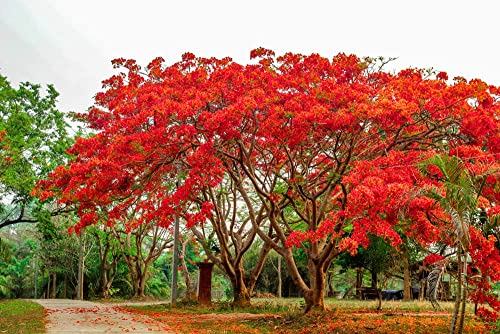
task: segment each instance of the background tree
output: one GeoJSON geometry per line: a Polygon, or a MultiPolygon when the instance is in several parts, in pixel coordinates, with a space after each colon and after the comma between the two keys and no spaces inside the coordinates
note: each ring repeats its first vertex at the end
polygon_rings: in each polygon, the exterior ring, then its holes
{"type": "Polygon", "coordinates": [[[118,265],[121,255],[118,239],[116,240],[110,228],[105,226],[96,226],[87,228],[87,232],[93,236],[96,240],[99,255],[100,277],[100,291],[101,297],[106,298],[110,297],[111,289],[114,279],[118,272],[118,265]]]}
{"type": "Polygon", "coordinates": [[[171,236],[168,230],[152,222],[146,223],[133,227],[128,224],[116,224],[111,228],[111,232],[118,242],[121,251],[121,255],[128,267],[134,291],[134,298],[145,298],[145,291],[147,284],[147,280],[151,266],[155,260],[159,258],[164,250],[172,244],[171,236]]]}
{"type": "Polygon", "coordinates": [[[58,111],[56,107],[58,93],[53,86],[48,85],[45,94],[41,91],[41,86],[27,82],[21,83],[17,89],[12,87],[5,77],[0,75],[0,189],[0,228],[19,223],[36,223],[41,207],[36,198],[31,196],[31,192],[37,180],[45,178],[50,171],[57,166],[65,162],[66,158],[65,150],[71,145],[72,140],[67,131],[69,127],[62,112],[58,111]]]}

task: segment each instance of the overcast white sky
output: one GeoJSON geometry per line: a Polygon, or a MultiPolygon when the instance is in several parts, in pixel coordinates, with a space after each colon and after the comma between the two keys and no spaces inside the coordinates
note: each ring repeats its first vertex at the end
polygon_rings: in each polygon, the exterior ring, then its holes
{"type": "Polygon", "coordinates": [[[85,111],[92,103],[92,96],[101,89],[101,81],[113,73],[110,60],[120,57],[136,59],[143,66],[157,56],[162,56],[169,64],[178,61],[183,53],[189,51],[201,56],[231,57],[239,63],[248,63],[250,50],[262,46],[282,53],[290,51],[308,54],[315,52],[330,58],[339,52],[354,53],[360,56],[374,56],[397,57],[396,68],[413,67],[431,67],[449,72],[450,77],[461,75],[468,79],[479,78],[491,84],[500,85],[500,1],[492,0],[422,0],[418,1],[388,0],[296,1],[266,0],[239,1],[211,0],[170,1],[86,0],[0,0],[0,72],[14,84],[23,81],[38,83],[52,83],[60,93],[59,108],[64,111],[85,111]]]}

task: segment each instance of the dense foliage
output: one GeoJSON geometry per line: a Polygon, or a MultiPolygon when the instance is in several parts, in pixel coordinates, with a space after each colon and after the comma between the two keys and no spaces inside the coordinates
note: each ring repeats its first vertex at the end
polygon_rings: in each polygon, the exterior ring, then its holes
{"type": "Polygon", "coordinates": [[[0,75],[0,223],[0,228],[23,222],[37,222],[40,214],[40,207],[31,192],[38,180],[44,177],[58,165],[64,163],[66,158],[65,151],[73,141],[68,134],[68,126],[63,113],[56,109],[56,104],[58,93],[53,86],[49,85],[45,94],[41,90],[41,86],[27,82],[21,83],[18,89],[11,86],[6,77],[0,75]]]}

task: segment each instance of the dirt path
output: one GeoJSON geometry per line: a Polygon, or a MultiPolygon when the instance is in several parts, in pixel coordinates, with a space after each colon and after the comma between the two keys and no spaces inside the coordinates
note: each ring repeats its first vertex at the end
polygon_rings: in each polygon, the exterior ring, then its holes
{"type": "Polygon", "coordinates": [[[175,333],[170,329],[163,324],[145,316],[127,313],[121,311],[117,304],[107,304],[94,302],[63,299],[39,299],[33,301],[38,303],[44,307],[46,312],[46,328],[48,334],[55,333],[158,333],[175,333]]]}

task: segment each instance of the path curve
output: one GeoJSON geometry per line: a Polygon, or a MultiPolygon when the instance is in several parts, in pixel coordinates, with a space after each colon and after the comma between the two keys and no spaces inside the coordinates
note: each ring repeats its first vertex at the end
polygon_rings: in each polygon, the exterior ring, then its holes
{"type": "Polygon", "coordinates": [[[86,301],[63,299],[37,299],[33,301],[44,307],[46,315],[46,328],[48,334],[57,333],[144,333],[176,333],[163,324],[144,315],[132,314],[121,311],[118,305],[86,301]]]}

